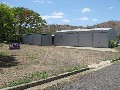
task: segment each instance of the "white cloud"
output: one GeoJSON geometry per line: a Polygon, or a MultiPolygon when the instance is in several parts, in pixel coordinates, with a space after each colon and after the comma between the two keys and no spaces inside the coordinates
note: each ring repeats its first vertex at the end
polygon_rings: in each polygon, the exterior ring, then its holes
{"type": "Polygon", "coordinates": [[[50,15],[57,16],[63,16],[65,14],[61,12],[54,12],[50,15]]]}
{"type": "Polygon", "coordinates": [[[95,18],[93,19],[91,20],[93,21],[97,21],[99,20],[95,18]]]}
{"type": "Polygon", "coordinates": [[[112,6],[107,9],[113,9],[115,7],[112,6]]]}
{"type": "Polygon", "coordinates": [[[53,2],[49,0],[33,0],[32,2],[41,4],[44,3],[52,4],[53,2]]]}
{"type": "Polygon", "coordinates": [[[60,12],[54,12],[50,15],[48,15],[42,16],[43,19],[47,19],[56,18],[64,18],[64,13],[60,12]]]}
{"type": "Polygon", "coordinates": [[[83,8],[82,11],[82,13],[90,12],[93,11],[89,8],[83,8]]]}
{"type": "Polygon", "coordinates": [[[64,19],[63,22],[70,22],[70,20],[66,19],[64,19]]]}
{"type": "Polygon", "coordinates": [[[34,0],[31,2],[40,3],[44,3],[46,1],[44,0],[34,0]]]}
{"type": "Polygon", "coordinates": [[[86,17],[81,17],[83,18],[77,18],[76,20],[86,21],[90,19],[86,17]]]}

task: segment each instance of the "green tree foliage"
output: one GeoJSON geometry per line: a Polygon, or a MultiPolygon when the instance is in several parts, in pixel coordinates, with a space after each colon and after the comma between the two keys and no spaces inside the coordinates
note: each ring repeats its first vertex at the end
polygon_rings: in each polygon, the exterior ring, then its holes
{"type": "Polygon", "coordinates": [[[120,33],[118,36],[118,40],[120,40],[120,33]]]}
{"type": "Polygon", "coordinates": [[[116,40],[113,40],[109,41],[109,47],[112,48],[119,46],[118,45],[118,41],[116,40]]]}
{"type": "Polygon", "coordinates": [[[0,6],[0,41],[5,41],[3,40],[10,41],[17,41],[15,40],[20,41],[22,34],[35,33],[41,33],[42,29],[41,31],[41,27],[44,27],[46,25],[46,21],[42,19],[40,15],[37,13],[33,11],[23,7],[16,7],[12,8],[9,6],[1,3],[0,6]]]}
{"type": "Polygon", "coordinates": [[[12,37],[13,32],[14,34],[15,28],[15,20],[14,15],[12,10],[9,6],[4,4],[0,4],[0,37],[1,41],[5,40],[9,41],[12,37]]]}
{"type": "Polygon", "coordinates": [[[14,14],[17,21],[16,25],[17,29],[17,33],[22,34],[34,33],[38,33],[39,32],[40,33],[41,32],[40,29],[43,25],[44,27],[46,23],[45,19],[44,21],[39,14],[33,11],[23,7],[15,7],[14,10],[14,14]]]}

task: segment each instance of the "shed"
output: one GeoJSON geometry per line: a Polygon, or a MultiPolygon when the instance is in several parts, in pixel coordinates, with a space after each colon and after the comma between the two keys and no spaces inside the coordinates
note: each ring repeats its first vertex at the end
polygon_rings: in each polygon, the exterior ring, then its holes
{"type": "Polygon", "coordinates": [[[52,44],[52,36],[49,34],[26,34],[28,35],[23,35],[23,43],[26,44],[36,45],[45,46],[51,46],[52,44]]]}
{"type": "Polygon", "coordinates": [[[117,31],[111,28],[96,28],[92,29],[83,29],[67,30],[62,30],[55,33],[54,37],[55,41],[54,39],[54,45],[59,46],[59,45],[62,46],[75,46],[90,47],[109,47],[109,41],[112,40],[117,40],[117,31]]]}

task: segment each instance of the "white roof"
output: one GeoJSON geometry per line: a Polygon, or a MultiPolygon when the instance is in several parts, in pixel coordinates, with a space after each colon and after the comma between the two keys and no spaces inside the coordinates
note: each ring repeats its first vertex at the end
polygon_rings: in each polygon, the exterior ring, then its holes
{"type": "Polygon", "coordinates": [[[109,30],[113,28],[111,28],[94,28],[94,30],[109,30]]]}
{"type": "Polygon", "coordinates": [[[104,31],[112,29],[113,28],[99,28],[87,29],[82,29],[78,28],[80,29],[67,30],[63,30],[59,31],[56,32],[63,32],[76,31],[95,31],[99,30],[103,31],[104,29],[104,31]]]}

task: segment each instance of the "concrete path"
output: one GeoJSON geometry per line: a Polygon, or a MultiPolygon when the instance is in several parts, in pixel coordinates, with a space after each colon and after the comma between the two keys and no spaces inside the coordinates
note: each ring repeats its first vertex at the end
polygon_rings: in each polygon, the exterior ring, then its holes
{"type": "Polygon", "coordinates": [[[81,49],[86,49],[90,50],[103,51],[108,51],[115,52],[119,52],[117,50],[109,48],[99,48],[87,47],[78,47],[66,46],[55,46],[58,47],[63,47],[68,48],[81,49]]]}

